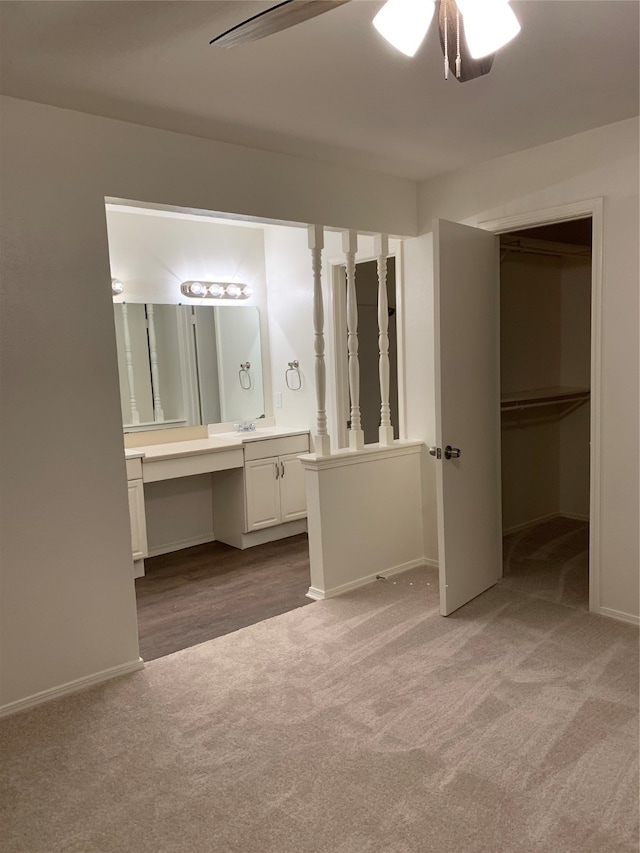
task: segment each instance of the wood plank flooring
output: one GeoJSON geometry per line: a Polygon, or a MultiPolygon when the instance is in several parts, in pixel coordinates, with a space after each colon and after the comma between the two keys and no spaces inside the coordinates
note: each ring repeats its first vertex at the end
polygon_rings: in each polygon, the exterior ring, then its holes
{"type": "Polygon", "coordinates": [[[218,541],[151,558],[145,560],[145,577],[136,580],[140,653],[143,660],[149,661],[226,634],[313,602],[306,596],[310,583],[309,552],[307,534],[296,536],[241,551],[218,541]]]}

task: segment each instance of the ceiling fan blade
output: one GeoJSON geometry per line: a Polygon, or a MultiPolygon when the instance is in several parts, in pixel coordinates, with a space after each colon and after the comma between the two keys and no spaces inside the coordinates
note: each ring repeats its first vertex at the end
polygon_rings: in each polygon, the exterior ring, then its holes
{"type": "MultiPolygon", "coordinates": [[[[456,74],[457,38],[457,7],[454,0],[440,0],[438,15],[440,42],[444,56],[445,48],[445,19],[446,23],[449,68],[455,78],[456,74]]],[[[457,79],[462,83],[487,74],[491,69],[495,53],[476,60],[470,55],[464,32],[463,18],[460,14],[460,50],[461,62],[460,75],[457,79]]]]}
{"type": "Polygon", "coordinates": [[[345,4],[351,0],[286,0],[267,9],[235,26],[214,38],[209,42],[218,46],[227,48],[254,41],[276,33],[317,16],[345,4]]]}

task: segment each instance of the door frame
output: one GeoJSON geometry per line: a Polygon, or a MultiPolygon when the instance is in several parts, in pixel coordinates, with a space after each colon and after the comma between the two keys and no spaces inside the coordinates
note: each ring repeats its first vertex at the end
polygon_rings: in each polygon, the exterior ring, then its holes
{"type": "Polygon", "coordinates": [[[602,302],[603,280],[603,198],[599,197],[545,209],[474,223],[477,227],[500,234],[520,229],[560,223],[583,218],[591,218],[592,227],[591,282],[591,377],[590,400],[590,465],[589,562],[589,611],[600,613],[601,544],[601,470],[602,448],[602,302]]]}
{"type": "MultiPolygon", "coordinates": [[[[346,291],[344,287],[346,279],[344,271],[345,261],[344,256],[336,256],[327,259],[328,280],[331,302],[330,314],[331,320],[331,338],[334,357],[335,421],[332,432],[336,439],[336,446],[340,448],[348,448],[348,432],[346,424],[350,413],[350,406],[348,368],[348,352],[339,330],[346,328],[346,291]]],[[[404,296],[402,261],[402,240],[390,239],[388,258],[395,258],[397,373],[396,380],[398,391],[398,434],[400,439],[406,439],[406,405],[407,397],[405,384],[406,378],[406,350],[404,296]]],[[[377,255],[366,253],[356,255],[356,264],[377,261],[377,255]]]]}

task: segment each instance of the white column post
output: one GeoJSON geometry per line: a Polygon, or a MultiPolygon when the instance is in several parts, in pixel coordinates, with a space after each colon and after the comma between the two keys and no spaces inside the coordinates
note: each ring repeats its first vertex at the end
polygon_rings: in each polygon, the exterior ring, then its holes
{"type": "Polygon", "coordinates": [[[125,352],[125,358],[127,373],[127,377],[129,396],[130,415],[132,424],[139,424],[140,420],[135,393],[135,388],[133,366],[133,360],[131,346],[131,341],[128,317],[128,308],[124,301],[121,305],[123,322],[123,333],[125,352]]]}
{"type": "Polygon", "coordinates": [[[316,455],[321,456],[330,455],[330,438],[327,431],[326,396],[326,373],[324,352],[325,348],[324,331],[324,316],[321,275],[322,253],[324,246],[324,235],[323,226],[317,225],[308,225],[308,244],[311,251],[314,289],[313,313],[314,333],[315,365],[315,372],[317,403],[317,427],[314,439],[314,447],[316,455]]]}
{"type": "Polygon", "coordinates": [[[388,239],[387,235],[375,235],[374,240],[375,253],[377,257],[378,285],[378,316],[379,338],[379,372],[381,403],[381,414],[379,432],[379,442],[383,445],[391,445],[394,439],[394,433],[392,424],[389,397],[390,374],[388,326],[389,320],[387,290],[387,271],[388,239]]]}
{"type": "Polygon", "coordinates": [[[149,347],[152,385],[153,401],[154,421],[159,422],[164,422],[164,415],[161,401],[160,386],[160,381],[156,339],[154,309],[153,304],[147,304],[146,308],[149,339],[149,347]]]}
{"type": "Polygon", "coordinates": [[[347,292],[348,362],[349,385],[351,402],[350,415],[349,445],[350,449],[358,450],[364,448],[364,433],[361,426],[360,395],[360,378],[358,352],[358,323],[357,300],[355,279],[356,271],[357,233],[351,230],[343,232],[343,249],[346,260],[347,292]]]}

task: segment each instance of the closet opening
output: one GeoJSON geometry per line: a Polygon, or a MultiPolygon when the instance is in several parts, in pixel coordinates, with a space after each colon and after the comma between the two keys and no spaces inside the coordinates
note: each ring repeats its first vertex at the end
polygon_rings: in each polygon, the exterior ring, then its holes
{"type": "Polygon", "coordinates": [[[589,607],[590,428],[592,264],[592,219],[586,218],[512,231],[500,235],[501,436],[502,470],[503,583],[511,589],[586,611],[589,607]]]}

